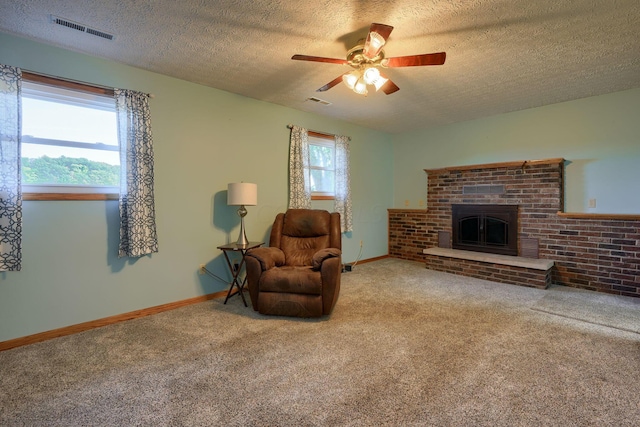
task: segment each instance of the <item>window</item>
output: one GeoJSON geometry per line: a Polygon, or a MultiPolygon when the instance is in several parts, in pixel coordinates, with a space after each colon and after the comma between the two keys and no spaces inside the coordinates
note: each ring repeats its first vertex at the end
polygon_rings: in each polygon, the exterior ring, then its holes
{"type": "Polygon", "coordinates": [[[24,73],[22,89],[22,182],[25,199],[68,199],[109,198],[103,194],[118,194],[120,163],[115,105],[112,91],[76,83],[24,73]],[[56,196],[42,197],[43,193],[56,196]],[[87,197],[91,194],[104,196],[87,197]],[[64,193],[67,197],[62,197],[59,193],[64,193]]]}
{"type": "Polygon", "coordinates": [[[334,199],[335,193],[335,142],[332,136],[309,131],[308,136],[309,143],[310,171],[310,187],[312,195],[312,200],[329,200],[334,199]]]}

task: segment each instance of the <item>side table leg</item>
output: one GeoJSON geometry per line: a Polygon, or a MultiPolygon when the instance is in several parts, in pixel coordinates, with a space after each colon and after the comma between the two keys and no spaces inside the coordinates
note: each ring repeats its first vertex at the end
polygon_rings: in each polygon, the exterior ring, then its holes
{"type": "Polygon", "coordinates": [[[237,273],[234,270],[226,251],[223,251],[224,256],[229,269],[233,277],[225,299],[224,304],[226,304],[228,299],[230,298],[234,285],[236,282],[236,277],[237,273]]]}
{"type": "Polygon", "coordinates": [[[232,274],[232,281],[230,282],[230,286],[225,299],[224,304],[226,304],[229,298],[236,294],[232,294],[234,286],[237,288],[243,301],[245,307],[249,307],[248,306],[243,294],[244,280],[241,287],[238,278],[244,262],[244,253],[243,258],[237,270],[233,268],[233,266],[228,256],[226,251],[223,251],[229,270],[232,274]]]}

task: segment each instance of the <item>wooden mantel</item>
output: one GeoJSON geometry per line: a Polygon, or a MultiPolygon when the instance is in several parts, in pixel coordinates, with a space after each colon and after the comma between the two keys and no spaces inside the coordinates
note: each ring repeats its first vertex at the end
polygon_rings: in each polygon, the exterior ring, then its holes
{"type": "Polygon", "coordinates": [[[527,166],[553,164],[560,164],[564,162],[565,158],[549,158],[551,159],[526,160],[481,164],[472,165],[456,166],[434,169],[423,169],[428,174],[434,174],[453,171],[475,170],[516,167],[526,168],[527,166]]]}

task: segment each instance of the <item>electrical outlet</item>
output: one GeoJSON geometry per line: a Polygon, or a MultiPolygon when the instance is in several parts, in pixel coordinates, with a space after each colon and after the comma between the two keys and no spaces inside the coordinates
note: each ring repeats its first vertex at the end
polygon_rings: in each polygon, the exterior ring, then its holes
{"type": "Polygon", "coordinates": [[[410,205],[410,201],[409,200],[405,200],[404,203],[405,207],[408,207],[410,205]]]}
{"type": "Polygon", "coordinates": [[[591,208],[596,208],[596,199],[594,198],[590,199],[589,199],[588,203],[588,207],[591,208]]]}
{"type": "Polygon", "coordinates": [[[205,264],[201,264],[199,265],[199,269],[198,271],[199,275],[204,275],[206,271],[206,267],[205,264]]]}

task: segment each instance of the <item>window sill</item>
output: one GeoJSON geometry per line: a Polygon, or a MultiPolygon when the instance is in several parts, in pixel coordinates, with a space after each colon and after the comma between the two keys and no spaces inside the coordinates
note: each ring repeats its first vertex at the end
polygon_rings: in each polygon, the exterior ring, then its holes
{"type": "Polygon", "coordinates": [[[326,196],[316,195],[312,195],[311,198],[311,200],[333,200],[336,198],[333,196],[326,196]]]}
{"type": "Polygon", "coordinates": [[[23,201],[58,201],[101,200],[119,200],[119,194],[109,193],[39,193],[31,192],[29,193],[23,193],[23,201]]]}

